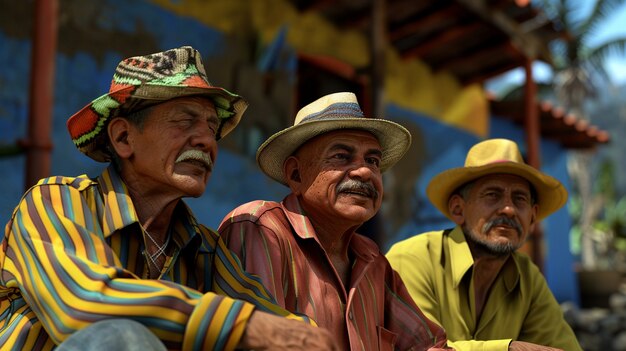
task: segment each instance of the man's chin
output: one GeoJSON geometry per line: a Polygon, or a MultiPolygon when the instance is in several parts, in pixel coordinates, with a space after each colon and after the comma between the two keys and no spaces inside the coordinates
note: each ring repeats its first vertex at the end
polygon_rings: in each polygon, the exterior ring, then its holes
{"type": "Polygon", "coordinates": [[[515,244],[508,239],[501,237],[497,238],[497,240],[487,240],[483,238],[479,238],[471,234],[466,232],[466,236],[467,240],[472,242],[475,247],[480,248],[480,250],[494,256],[506,256],[516,251],[520,246],[515,244]]]}
{"type": "Polygon", "coordinates": [[[207,178],[210,173],[206,168],[201,166],[197,163],[179,162],[181,163],[176,164],[175,170],[174,172],[179,175],[192,177],[207,178]]]}
{"type": "Polygon", "coordinates": [[[203,195],[206,189],[206,185],[208,180],[208,175],[206,179],[204,177],[187,175],[177,175],[176,180],[179,186],[177,187],[184,192],[186,197],[199,197],[203,195]]]}
{"type": "Polygon", "coordinates": [[[356,206],[352,205],[354,206],[345,207],[339,210],[338,213],[340,216],[350,221],[363,223],[374,217],[376,211],[371,208],[364,206],[356,206]]]}
{"type": "Polygon", "coordinates": [[[519,247],[515,245],[510,242],[495,242],[497,243],[491,242],[481,243],[484,249],[494,255],[499,256],[505,256],[511,254],[516,251],[519,247]]]}

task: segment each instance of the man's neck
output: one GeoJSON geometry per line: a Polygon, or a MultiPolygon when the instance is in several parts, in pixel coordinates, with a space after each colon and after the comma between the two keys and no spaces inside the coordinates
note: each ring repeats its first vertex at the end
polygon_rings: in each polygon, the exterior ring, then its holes
{"type": "Polygon", "coordinates": [[[496,255],[486,252],[469,240],[468,243],[474,261],[473,268],[473,275],[476,315],[477,321],[479,320],[489,295],[492,286],[497,277],[510,255],[496,255]]]}
{"type": "Polygon", "coordinates": [[[326,252],[330,256],[343,257],[347,257],[349,242],[356,228],[352,227],[346,227],[342,228],[338,226],[329,226],[310,218],[309,219],[315,230],[318,240],[326,252]]]}
{"type": "Polygon", "coordinates": [[[310,217],[309,219],[314,228],[318,240],[328,256],[332,264],[347,291],[350,283],[350,275],[352,264],[349,251],[349,244],[356,230],[360,226],[341,226],[341,223],[325,221],[317,221],[310,217]]]}
{"type": "Polygon", "coordinates": [[[172,216],[177,204],[181,198],[171,198],[157,191],[147,191],[141,182],[136,182],[131,179],[125,181],[129,194],[133,202],[134,207],[139,220],[144,229],[148,231],[152,236],[160,242],[165,240],[168,232],[172,216]]]}

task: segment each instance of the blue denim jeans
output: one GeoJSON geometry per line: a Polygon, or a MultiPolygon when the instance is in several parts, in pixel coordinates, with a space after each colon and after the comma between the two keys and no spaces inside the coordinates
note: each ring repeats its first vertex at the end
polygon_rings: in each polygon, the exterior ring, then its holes
{"type": "Polygon", "coordinates": [[[94,323],[88,327],[78,331],[73,334],[56,348],[57,351],[108,351],[112,350],[121,351],[131,351],[166,350],[164,344],[147,328],[138,322],[127,319],[111,319],[94,323]]]}

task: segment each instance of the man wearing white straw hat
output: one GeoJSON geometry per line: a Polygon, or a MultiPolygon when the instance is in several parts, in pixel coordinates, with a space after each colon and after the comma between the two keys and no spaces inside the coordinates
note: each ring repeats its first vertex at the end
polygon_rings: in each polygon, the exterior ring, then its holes
{"type": "Polygon", "coordinates": [[[230,249],[239,256],[245,269],[259,276],[279,304],[292,312],[306,314],[331,332],[344,350],[431,350],[446,348],[446,332],[425,317],[412,300],[402,281],[373,241],[357,233],[358,228],[379,211],[383,194],[382,173],[395,164],[410,147],[411,134],[399,124],[383,119],[365,118],[353,93],[335,93],[323,97],[302,108],[296,116],[294,125],[273,135],[258,148],[257,159],[262,171],[276,181],[289,187],[292,192],[280,202],[258,200],[240,206],[225,217],[219,229],[220,234],[230,249]]]}
{"type": "Polygon", "coordinates": [[[209,350],[260,349],[265,350],[336,350],[336,345],[327,331],[293,319],[307,320],[276,305],[259,281],[245,272],[214,231],[198,223],[182,198],[200,196],[204,191],[217,155],[217,141],[236,127],[248,104],[241,97],[209,83],[198,51],[188,46],[123,60],[117,67],[108,93],[94,100],[67,121],[69,132],[78,149],[93,160],[110,163],[98,177],[50,177],[42,180],[25,193],[7,225],[0,255],[0,350],[17,350],[209,350]]]}
{"type": "Polygon", "coordinates": [[[564,205],[567,199],[567,192],[559,181],[524,163],[516,143],[505,139],[492,139],[478,143],[469,150],[464,166],[444,171],[433,178],[427,188],[427,197],[442,213],[456,224],[456,228],[418,235],[395,244],[387,254],[388,259],[404,280],[412,296],[428,317],[443,326],[454,345],[465,346],[479,350],[551,350],[555,348],[570,351],[581,350],[574,334],[564,319],[559,306],[541,273],[528,256],[516,252],[523,244],[536,223],[564,205]]]}

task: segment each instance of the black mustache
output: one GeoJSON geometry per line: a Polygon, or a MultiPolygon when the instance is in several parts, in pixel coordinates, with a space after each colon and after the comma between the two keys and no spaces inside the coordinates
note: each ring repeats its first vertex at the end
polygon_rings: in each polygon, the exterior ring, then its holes
{"type": "Polygon", "coordinates": [[[373,198],[375,201],[379,197],[379,193],[374,187],[371,183],[367,183],[359,180],[352,179],[348,179],[337,186],[337,193],[348,192],[360,192],[364,193],[369,197],[373,198]]]}
{"type": "Polygon", "coordinates": [[[520,224],[516,221],[510,218],[506,217],[497,217],[487,222],[483,227],[483,233],[485,233],[491,229],[493,227],[499,225],[506,225],[514,228],[518,233],[520,236],[522,233],[522,228],[520,224]]]}

